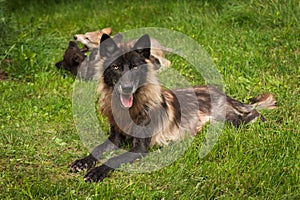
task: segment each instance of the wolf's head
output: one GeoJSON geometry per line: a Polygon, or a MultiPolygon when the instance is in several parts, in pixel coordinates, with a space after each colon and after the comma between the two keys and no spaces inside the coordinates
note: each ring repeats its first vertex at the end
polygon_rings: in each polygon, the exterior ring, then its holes
{"type": "Polygon", "coordinates": [[[85,59],[86,57],[84,53],[82,52],[74,41],[70,41],[68,47],[65,52],[62,61],[58,62],[55,64],[58,69],[64,69],[70,71],[73,75],[77,75],[77,72],[80,65],[85,59]]]}
{"type": "Polygon", "coordinates": [[[104,60],[103,65],[103,81],[106,86],[113,88],[123,108],[131,108],[134,104],[134,100],[138,93],[141,88],[146,87],[148,83],[151,83],[151,79],[149,74],[154,73],[152,67],[150,59],[150,48],[151,44],[149,36],[146,34],[139,38],[133,45],[123,44],[118,44],[108,35],[104,34],[101,39],[99,51],[100,51],[100,57],[104,60]]]}
{"type": "Polygon", "coordinates": [[[106,28],[102,28],[104,29],[92,32],[88,32],[84,34],[78,34],[74,35],[74,39],[77,41],[81,42],[85,47],[88,51],[90,51],[95,48],[98,48],[100,39],[104,33],[110,35],[112,31],[112,28],[108,27],[106,28]]]}

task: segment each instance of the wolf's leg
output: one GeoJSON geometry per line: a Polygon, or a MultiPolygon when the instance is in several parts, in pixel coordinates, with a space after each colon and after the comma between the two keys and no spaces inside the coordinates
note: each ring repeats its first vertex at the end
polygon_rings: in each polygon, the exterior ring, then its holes
{"type": "Polygon", "coordinates": [[[85,181],[90,182],[88,181],[93,181],[97,182],[101,181],[107,176],[110,171],[112,171],[117,168],[120,167],[121,164],[126,163],[132,163],[133,161],[146,155],[148,151],[151,139],[152,138],[134,138],[133,143],[133,147],[130,151],[113,158],[110,159],[102,165],[91,170],[85,175],[85,181]]]}
{"type": "Polygon", "coordinates": [[[111,133],[108,139],[103,143],[95,147],[94,149],[88,156],[81,159],[76,160],[72,163],[70,164],[71,172],[76,172],[81,171],[87,169],[87,170],[95,166],[96,163],[101,157],[104,152],[110,151],[118,148],[122,140],[124,139],[122,134],[115,131],[114,127],[111,127],[111,133]]]}

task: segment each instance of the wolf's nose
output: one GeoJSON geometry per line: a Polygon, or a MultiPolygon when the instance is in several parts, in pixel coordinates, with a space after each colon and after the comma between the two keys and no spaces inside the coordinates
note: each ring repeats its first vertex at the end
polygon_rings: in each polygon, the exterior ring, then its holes
{"type": "Polygon", "coordinates": [[[74,39],[77,40],[77,36],[75,35],[74,34],[74,39]]]}
{"type": "Polygon", "coordinates": [[[125,94],[130,94],[133,90],[133,86],[127,86],[129,85],[126,86],[122,86],[122,92],[125,94]]]}

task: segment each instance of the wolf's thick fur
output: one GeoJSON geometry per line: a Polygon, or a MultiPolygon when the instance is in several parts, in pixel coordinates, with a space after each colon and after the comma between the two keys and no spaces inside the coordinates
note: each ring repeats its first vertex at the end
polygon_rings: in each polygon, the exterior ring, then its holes
{"type": "Polygon", "coordinates": [[[107,117],[109,121],[111,129],[109,138],[102,144],[96,147],[90,155],[71,164],[71,170],[75,172],[94,167],[98,159],[102,156],[103,152],[116,149],[125,138],[132,140],[132,148],[126,153],[110,159],[102,165],[91,169],[85,176],[85,181],[101,181],[106,177],[109,172],[118,167],[123,163],[133,162],[135,159],[140,158],[147,153],[150,146],[156,144],[160,145],[175,141],[185,136],[186,132],[195,135],[208,121],[226,121],[236,126],[248,123],[259,117],[264,120],[261,114],[254,109],[259,108],[274,108],[276,103],[274,97],[270,94],[266,94],[252,99],[253,104],[244,104],[227,96],[215,88],[208,86],[199,86],[182,89],[166,90],[161,87],[156,75],[157,71],[153,63],[150,59],[150,39],[148,35],[144,35],[140,39],[136,41],[133,47],[127,44],[117,44],[107,35],[103,35],[101,40],[100,51],[101,60],[98,64],[101,70],[101,76],[98,90],[101,95],[99,102],[99,109],[103,115],[107,117]]]}
{"type": "Polygon", "coordinates": [[[64,69],[71,72],[73,75],[77,75],[78,70],[81,63],[85,60],[86,56],[85,55],[80,49],[74,41],[70,41],[68,46],[64,54],[63,59],[63,60],[58,62],[55,64],[58,69],[64,69]]]}

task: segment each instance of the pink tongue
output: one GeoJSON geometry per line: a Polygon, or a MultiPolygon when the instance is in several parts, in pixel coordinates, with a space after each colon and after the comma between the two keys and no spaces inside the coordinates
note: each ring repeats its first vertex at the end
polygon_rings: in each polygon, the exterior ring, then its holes
{"type": "Polygon", "coordinates": [[[133,101],[133,96],[131,95],[122,95],[121,93],[120,98],[121,102],[124,107],[128,108],[132,107],[133,101]]]}

